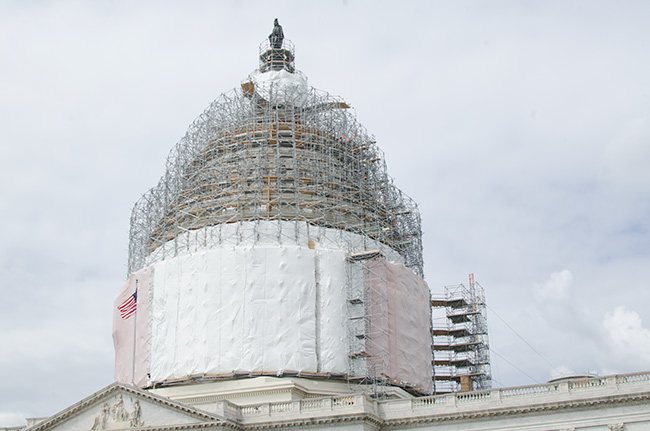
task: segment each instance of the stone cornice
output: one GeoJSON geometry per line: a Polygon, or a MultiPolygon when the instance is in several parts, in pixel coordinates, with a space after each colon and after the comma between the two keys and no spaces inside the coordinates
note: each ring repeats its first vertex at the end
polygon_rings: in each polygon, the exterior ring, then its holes
{"type": "Polygon", "coordinates": [[[361,422],[377,430],[381,429],[384,422],[381,418],[369,413],[355,413],[357,414],[339,415],[301,418],[297,418],[288,420],[273,420],[251,424],[242,425],[243,429],[250,430],[273,429],[280,429],[292,427],[319,426],[335,424],[351,423],[352,422],[356,423],[361,422]]]}
{"type": "Polygon", "coordinates": [[[412,424],[421,424],[482,419],[493,417],[523,415],[534,413],[557,411],[571,409],[580,409],[625,403],[626,404],[633,404],[646,403],[650,401],[650,392],[636,394],[606,396],[599,398],[583,399],[535,404],[505,408],[486,409],[480,410],[438,414],[432,414],[413,417],[390,419],[384,421],[383,427],[392,428],[412,424]]]}
{"type": "Polygon", "coordinates": [[[213,422],[196,423],[161,426],[143,427],[129,428],[129,431],[181,431],[201,429],[225,429],[242,431],[242,426],[231,421],[211,421],[213,422]]]}
{"type": "Polygon", "coordinates": [[[285,388],[281,388],[269,390],[253,390],[249,392],[245,390],[238,393],[234,393],[230,392],[222,394],[210,395],[198,395],[185,398],[181,397],[174,397],[174,399],[182,403],[195,404],[218,401],[239,398],[255,396],[286,394],[294,394],[301,398],[308,398],[308,394],[302,390],[294,387],[289,387],[285,388]]]}

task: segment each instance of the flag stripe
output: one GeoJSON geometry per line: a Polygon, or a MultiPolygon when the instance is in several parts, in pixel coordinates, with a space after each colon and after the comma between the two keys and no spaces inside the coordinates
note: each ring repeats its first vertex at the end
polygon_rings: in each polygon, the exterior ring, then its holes
{"type": "Polygon", "coordinates": [[[118,307],[120,310],[121,311],[132,307],[135,303],[135,301],[132,295],[125,301],[125,302],[118,307]]]}
{"type": "Polygon", "coordinates": [[[137,291],[130,296],[120,305],[118,307],[122,319],[126,319],[135,313],[137,309],[137,291]]]}

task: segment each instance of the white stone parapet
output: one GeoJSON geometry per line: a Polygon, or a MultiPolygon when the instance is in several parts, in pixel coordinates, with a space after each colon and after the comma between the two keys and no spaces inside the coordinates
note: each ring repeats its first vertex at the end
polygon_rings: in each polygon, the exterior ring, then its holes
{"type": "Polygon", "coordinates": [[[440,395],[408,399],[388,400],[377,401],[365,394],[358,394],[239,406],[228,401],[219,401],[210,408],[212,412],[243,425],[257,425],[282,422],[288,424],[308,420],[323,424],[339,421],[371,421],[383,428],[408,429],[417,423],[420,427],[428,423],[435,424],[437,430],[443,430],[460,420],[472,420],[473,430],[496,429],[495,424],[511,427],[507,429],[560,429],[570,425],[576,429],[589,426],[606,426],[611,423],[633,423],[639,425],[630,429],[650,429],[650,372],[588,379],[578,379],[544,384],[440,395]],[[538,428],[531,423],[551,423],[558,424],[559,428],[538,428]],[[583,412],[576,416],[575,411],[583,412]],[[623,406],[625,411],[618,412],[623,406]]]}
{"type": "Polygon", "coordinates": [[[198,384],[175,388],[148,390],[118,383],[114,383],[49,418],[28,421],[27,427],[0,428],[0,431],[71,431],[116,430],[182,431],[206,429],[217,430],[307,429],[368,430],[503,431],[637,431],[650,430],[650,372],[645,372],[586,379],[574,378],[545,384],[412,398],[399,389],[392,394],[400,399],[377,400],[364,393],[341,393],[315,398],[316,390],[327,392],[344,389],[345,385],[339,382],[290,380],[265,378],[240,384],[225,381],[220,393],[217,384],[198,384]],[[126,411],[138,404],[137,415],[126,421],[116,416],[117,406],[126,404],[126,411]],[[268,402],[245,403],[246,395],[258,398],[266,387],[267,395],[275,397],[268,402]],[[219,395],[242,401],[239,405],[223,399],[214,400],[219,395]],[[282,396],[301,397],[280,400],[282,396]]]}

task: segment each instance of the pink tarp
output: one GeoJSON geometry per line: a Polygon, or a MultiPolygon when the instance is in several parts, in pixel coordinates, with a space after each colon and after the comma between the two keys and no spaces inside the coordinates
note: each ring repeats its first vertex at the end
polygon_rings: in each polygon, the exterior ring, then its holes
{"type": "Polygon", "coordinates": [[[369,289],[372,301],[370,308],[372,325],[371,336],[367,346],[370,354],[367,366],[374,367],[376,374],[387,376],[391,381],[411,385],[427,393],[431,393],[433,389],[432,377],[431,314],[429,289],[425,281],[404,265],[391,263],[381,260],[373,260],[365,263],[366,267],[364,282],[369,289]]]}
{"type": "Polygon", "coordinates": [[[115,380],[119,382],[134,384],[142,387],[147,385],[148,364],[147,363],[149,330],[148,332],[149,310],[149,291],[152,268],[148,267],[132,274],[122,287],[114,304],[113,317],[113,337],[115,352],[115,380]],[[136,291],[136,280],[138,289],[137,296],[137,313],[125,319],[121,317],[118,307],[136,291]],[[136,341],[134,346],[134,334],[136,341]]]}

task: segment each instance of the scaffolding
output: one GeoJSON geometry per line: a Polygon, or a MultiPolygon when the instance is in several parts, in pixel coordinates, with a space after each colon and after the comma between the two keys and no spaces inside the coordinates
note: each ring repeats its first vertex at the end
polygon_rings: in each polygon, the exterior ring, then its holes
{"type": "Polygon", "coordinates": [[[270,47],[268,40],[260,45],[259,66],[238,88],[220,96],[191,124],[187,133],[168,155],[165,172],[157,186],[145,193],[135,205],[131,214],[128,269],[129,274],[160,260],[178,255],[189,245],[178,241],[183,235],[211,227],[199,240],[206,246],[242,242],[241,228],[227,229],[222,227],[272,221],[276,227],[274,234],[281,240],[284,221],[295,222],[294,235],[300,229],[311,229],[309,236],[329,236],[328,240],[340,242],[350,253],[364,251],[380,244],[398,253],[406,266],[422,277],[423,270],[420,218],[416,203],[397,188],[387,173],[384,158],[374,139],[356,119],[349,105],[340,99],[306,85],[269,83],[263,86],[259,79],[266,73],[282,73],[299,81],[305,78],[294,68],[295,51],[290,41],[284,39],[281,48],[270,47]],[[339,235],[346,231],[356,235],[339,235]]]}
{"type": "Polygon", "coordinates": [[[489,389],[491,385],[491,381],[487,316],[484,289],[474,281],[474,275],[470,273],[468,288],[463,284],[445,287],[444,298],[432,298],[432,307],[445,310],[445,324],[440,326],[434,326],[432,334],[433,338],[434,360],[434,389],[436,393],[489,389]]]}
{"type": "Polygon", "coordinates": [[[389,382],[389,377],[381,373],[387,370],[390,362],[388,347],[389,343],[388,324],[387,274],[385,257],[379,249],[349,254],[347,261],[347,304],[349,353],[348,353],[350,376],[349,381],[356,381],[359,385],[369,388],[372,396],[379,399],[383,398],[386,394],[385,387],[389,382]]]}
{"type": "Polygon", "coordinates": [[[291,41],[283,40],[281,46],[271,46],[268,40],[260,45],[259,66],[238,88],[220,96],[193,122],[185,135],[168,156],[165,172],[158,184],[142,196],[135,205],[131,214],[128,270],[129,274],[161,260],[183,254],[195,246],[250,245],[271,239],[278,242],[308,238],[310,248],[314,247],[312,239],[336,245],[346,253],[347,307],[349,342],[349,369],[345,379],[373,389],[374,395],[380,398],[389,378],[381,373],[388,365],[388,309],[386,267],[387,260],[401,262],[422,278],[423,270],[420,216],[415,202],[396,187],[387,172],[383,154],[374,139],[356,119],[350,106],[341,99],[306,85],[306,78],[294,68],[295,50],[291,41]]]}

